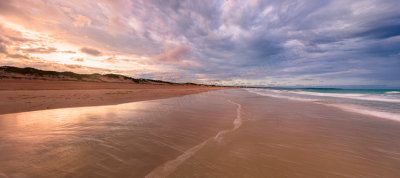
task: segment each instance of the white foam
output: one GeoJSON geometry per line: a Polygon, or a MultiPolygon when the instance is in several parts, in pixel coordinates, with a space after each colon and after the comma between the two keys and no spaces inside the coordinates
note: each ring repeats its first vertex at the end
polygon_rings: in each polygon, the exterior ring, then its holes
{"type": "MultiPolygon", "coordinates": [[[[357,113],[381,118],[393,120],[398,121],[400,121],[400,114],[383,111],[376,110],[369,108],[354,105],[336,104],[331,104],[323,102],[316,102],[320,100],[304,99],[281,95],[276,95],[264,92],[258,92],[255,90],[251,89],[247,89],[249,92],[264,96],[268,96],[272,97],[288,99],[300,101],[313,102],[318,104],[322,104],[328,106],[335,107],[341,109],[345,111],[357,113]]],[[[354,94],[354,96],[356,95],[358,94],[354,94]]]]}
{"type": "Polygon", "coordinates": [[[400,91],[390,91],[388,92],[384,92],[387,94],[400,94],[400,91]]]}
{"type": "Polygon", "coordinates": [[[381,118],[393,120],[398,121],[400,121],[400,114],[391,113],[383,111],[374,110],[370,108],[367,108],[353,105],[335,104],[323,104],[325,105],[332,106],[343,110],[346,111],[357,113],[365,115],[373,116],[381,118]]]}
{"type": "MultiPolygon", "coordinates": [[[[245,89],[248,91],[252,93],[254,93],[262,96],[266,96],[278,98],[282,98],[287,99],[299,101],[309,101],[307,102],[319,101],[314,99],[309,99],[294,97],[282,95],[273,94],[260,91],[258,91],[251,89],[245,89]]],[[[274,90],[269,90],[277,93],[278,93],[282,91],[277,92],[277,89],[276,91],[274,90]]]]}
{"type": "Polygon", "coordinates": [[[225,134],[233,131],[237,129],[241,126],[243,121],[242,122],[241,113],[241,105],[230,100],[227,100],[230,102],[236,105],[237,105],[236,113],[236,115],[237,113],[236,118],[233,122],[234,126],[232,129],[227,130],[223,130],[217,133],[217,134],[214,138],[215,140],[220,142],[225,134]]]}
{"type": "Polygon", "coordinates": [[[320,93],[314,92],[296,91],[289,91],[292,93],[305,95],[318,96],[336,97],[341,98],[345,98],[361,100],[376,101],[387,102],[400,103],[400,99],[394,98],[388,98],[384,96],[374,96],[366,94],[347,94],[329,93],[320,93]]]}
{"type": "Polygon", "coordinates": [[[205,146],[206,143],[213,139],[217,141],[221,141],[224,135],[239,128],[242,124],[241,111],[241,105],[230,100],[227,100],[230,102],[237,105],[236,113],[236,117],[234,121],[233,122],[234,127],[232,129],[219,131],[216,135],[215,137],[210,138],[199,144],[187,150],[182,154],[173,160],[168,161],[152,170],[150,173],[145,176],[145,178],[153,178],[166,177],[176,170],[176,168],[180,166],[183,162],[192,156],[198,151],[205,146]]]}
{"type": "MultiPolygon", "coordinates": [[[[367,94],[350,94],[328,93],[309,92],[303,91],[288,91],[280,90],[262,89],[258,90],[254,89],[246,89],[247,91],[261,95],[266,96],[281,98],[285,98],[294,100],[305,101],[318,101],[314,99],[306,99],[293,96],[289,96],[283,95],[281,94],[295,94],[313,96],[329,97],[344,98],[360,100],[374,101],[387,102],[396,103],[400,103],[400,98],[396,97],[397,98],[392,98],[389,96],[380,95],[376,96],[371,95],[367,94]]],[[[395,92],[397,91],[392,91],[395,92]]]]}
{"type": "Polygon", "coordinates": [[[186,160],[192,156],[206,144],[209,140],[209,139],[194,147],[193,147],[186,151],[175,159],[173,160],[168,161],[165,163],[159,166],[144,177],[146,178],[153,178],[166,177],[176,170],[176,168],[180,165],[186,160]]]}

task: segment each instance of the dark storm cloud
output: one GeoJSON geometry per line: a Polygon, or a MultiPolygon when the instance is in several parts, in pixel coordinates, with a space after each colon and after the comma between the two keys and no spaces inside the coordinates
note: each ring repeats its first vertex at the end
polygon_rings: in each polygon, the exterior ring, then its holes
{"type": "Polygon", "coordinates": [[[364,37],[368,37],[380,39],[393,37],[398,36],[400,35],[400,20],[399,20],[398,24],[391,24],[384,26],[375,28],[371,28],[359,34],[360,36],[364,37]]]}

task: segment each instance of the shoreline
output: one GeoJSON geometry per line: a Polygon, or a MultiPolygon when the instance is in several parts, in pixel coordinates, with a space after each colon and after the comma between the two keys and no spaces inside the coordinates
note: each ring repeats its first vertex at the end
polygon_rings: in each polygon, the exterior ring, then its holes
{"type": "MultiPolygon", "coordinates": [[[[364,96],[365,94],[354,93],[354,94],[342,94],[334,93],[330,94],[324,93],[314,93],[316,94],[308,93],[302,95],[299,91],[300,96],[298,95],[287,95],[288,93],[285,95],[266,93],[262,91],[257,91],[250,89],[245,89],[249,92],[256,94],[260,96],[264,96],[295,101],[314,103],[322,105],[329,107],[334,107],[347,112],[356,113],[367,116],[380,118],[381,119],[386,119],[390,120],[399,121],[400,116],[398,112],[393,112],[393,110],[386,110],[386,108],[382,108],[382,103],[387,105],[386,107],[390,104],[394,105],[399,103],[398,99],[392,98],[379,98],[379,96],[364,96]],[[351,100],[351,102],[341,102],[337,100],[343,100],[344,99],[351,100]],[[335,98],[336,101],[329,99],[329,97],[335,98]],[[359,96],[343,96],[346,95],[355,95],[359,96]],[[380,105],[376,105],[375,103],[380,103],[380,105]]],[[[263,91],[274,91],[272,90],[266,89],[263,91]]]]}
{"type": "Polygon", "coordinates": [[[169,98],[210,91],[228,89],[224,87],[193,86],[177,85],[158,85],[140,84],[118,83],[75,82],[73,81],[57,81],[35,80],[0,80],[0,114],[7,114],[40,110],[76,107],[95,106],[110,105],[149,100],[169,98]]]}

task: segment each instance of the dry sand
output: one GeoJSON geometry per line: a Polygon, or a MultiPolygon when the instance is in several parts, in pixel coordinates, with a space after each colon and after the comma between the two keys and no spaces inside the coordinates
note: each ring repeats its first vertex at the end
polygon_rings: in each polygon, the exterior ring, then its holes
{"type": "Polygon", "coordinates": [[[157,99],[180,96],[197,93],[216,90],[224,89],[220,87],[194,86],[156,85],[123,83],[103,83],[89,82],[67,81],[26,80],[14,79],[0,79],[0,114],[12,113],[39,110],[71,107],[92,106],[116,104],[138,101],[157,99]]]}

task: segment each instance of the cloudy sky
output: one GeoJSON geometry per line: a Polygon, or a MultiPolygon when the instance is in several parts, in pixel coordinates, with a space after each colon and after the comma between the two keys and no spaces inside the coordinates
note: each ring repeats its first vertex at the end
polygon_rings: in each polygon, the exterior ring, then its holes
{"type": "Polygon", "coordinates": [[[182,1],[163,0],[0,0],[0,65],[28,66],[47,70],[70,71],[85,73],[118,73],[134,77],[158,79],[180,82],[194,82],[212,84],[235,85],[300,86],[377,86],[400,87],[400,2],[396,0],[232,0],[182,1]]]}

